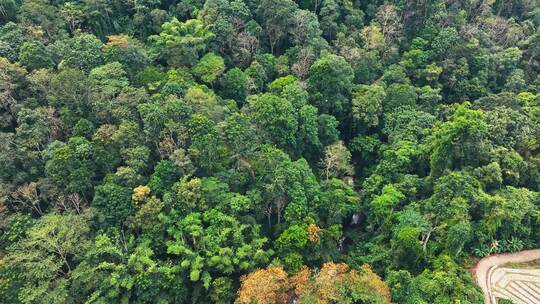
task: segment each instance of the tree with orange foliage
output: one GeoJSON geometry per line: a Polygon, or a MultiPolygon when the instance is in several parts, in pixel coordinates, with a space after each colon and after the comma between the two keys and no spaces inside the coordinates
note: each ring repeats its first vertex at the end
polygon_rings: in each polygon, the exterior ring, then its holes
{"type": "Polygon", "coordinates": [[[373,271],[369,265],[364,265],[357,270],[351,268],[345,263],[326,262],[318,272],[311,271],[305,266],[293,276],[289,277],[285,271],[280,267],[271,266],[266,269],[260,269],[241,278],[241,287],[235,304],[282,304],[294,302],[300,304],[362,303],[385,304],[391,303],[390,292],[385,282],[373,271]]]}
{"type": "Polygon", "coordinates": [[[129,37],[126,35],[111,35],[107,37],[108,42],[103,47],[107,49],[115,46],[126,49],[129,45],[129,37]]]}
{"type": "Polygon", "coordinates": [[[322,229],[318,226],[315,224],[310,224],[307,229],[308,231],[308,240],[313,243],[318,243],[320,242],[320,238],[319,233],[320,233],[322,229]]]}
{"type": "Polygon", "coordinates": [[[380,277],[372,271],[369,265],[363,265],[359,270],[351,269],[346,263],[339,263],[327,262],[323,266],[313,277],[305,287],[300,291],[297,303],[302,304],[315,303],[319,304],[342,303],[373,303],[379,304],[390,303],[390,292],[388,287],[380,277]]]}
{"type": "Polygon", "coordinates": [[[283,304],[287,303],[289,288],[290,290],[288,275],[281,267],[271,266],[265,269],[259,269],[247,275],[241,277],[241,287],[238,292],[238,296],[236,302],[238,304],[249,304],[253,303],[262,304],[283,304]]]}
{"type": "Polygon", "coordinates": [[[103,47],[103,52],[107,62],[117,62],[121,63],[124,69],[131,78],[138,72],[142,70],[149,62],[149,58],[146,50],[141,42],[124,34],[120,35],[115,35],[107,36],[107,43],[103,47]]]}

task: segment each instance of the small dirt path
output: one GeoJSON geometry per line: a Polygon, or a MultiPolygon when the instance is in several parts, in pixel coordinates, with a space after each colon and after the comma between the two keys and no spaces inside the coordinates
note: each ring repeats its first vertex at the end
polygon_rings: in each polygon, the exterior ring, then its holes
{"type": "Polygon", "coordinates": [[[526,250],[510,254],[501,254],[491,255],[480,260],[472,270],[474,276],[477,283],[482,289],[484,294],[485,304],[496,304],[489,288],[489,279],[490,281],[489,272],[493,267],[510,263],[522,263],[540,259],[540,248],[538,249],[526,250]]]}

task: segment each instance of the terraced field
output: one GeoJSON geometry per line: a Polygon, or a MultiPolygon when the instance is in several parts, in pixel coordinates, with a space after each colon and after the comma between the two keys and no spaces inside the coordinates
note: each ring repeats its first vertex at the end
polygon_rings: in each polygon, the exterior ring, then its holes
{"type": "Polygon", "coordinates": [[[504,266],[513,263],[525,263],[540,259],[540,249],[534,249],[511,254],[492,255],[479,261],[473,270],[476,281],[483,290],[486,304],[497,304],[497,298],[510,300],[516,304],[540,304],[540,269],[520,268],[512,268],[504,266]]]}
{"type": "Polygon", "coordinates": [[[523,269],[499,268],[495,266],[491,271],[491,274],[489,278],[492,295],[496,298],[507,299],[517,304],[536,304],[540,303],[540,269],[523,269]]]}

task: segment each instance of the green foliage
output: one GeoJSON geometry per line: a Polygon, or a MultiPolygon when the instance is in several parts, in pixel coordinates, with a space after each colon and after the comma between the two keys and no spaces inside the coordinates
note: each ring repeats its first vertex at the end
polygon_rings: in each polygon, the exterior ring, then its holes
{"type": "Polygon", "coordinates": [[[267,93],[260,96],[257,96],[248,101],[249,105],[250,115],[255,123],[259,124],[260,128],[264,131],[264,136],[271,142],[282,148],[287,148],[292,149],[296,144],[295,133],[298,127],[298,122],[295,116],[294,109],[289,101],[283,98],[267,93]]]}
{"type": "Polygon", "coordinates": [[[154,194],[162,195],[170,190],[173,184],[178,180],[179,174],[174,165],[170,161],[164,160],[157,163],[154,169],[154,172],[151,176],[148,185],[154,194]]]}
{"type": "Polygon", "coordinates": [[[414,106],[418,97],[416,92],[416,88],[412,86],[405,84],[391,84],[386,91],[386,98],[384,102],[384,111],[388,113],[393,111],[402,106],[414,106]]]}
{"type": "Polygon", "coordinates": [[[348,100],[352,90],[354,74],[352,69],[348,63],[342,57],[331,54],[327,54],[316,61],[310,68],[308,82],[308,91],[312,94],[311,98],[313,102],[319,109],[322,113],[331,114],[341,120],[350,110],[350,102],[348,100]]]}
{"type": "Polygon", "coordinates": [[[20,52],[18,57],[21,64],[31,70],[43,68],[49,68],[53,66],[52,54],[46,49],[44,45],[38,42],[26,42],[20,47],[20,52]]]}
{"type": "Polygon", "coordinates": [[[384,219],[389,218],[393,210],[405,197],[402,193],[397,190],[394,186],[390,185],[386,185],[382,190],[381,195],[375,197],[370,203],[370,207],[373,215],[379,218],[384,219]]]}
{"type": "Polygon", "coordinates": [[[254,299],[261,303],[480,303],[482,298],[465,268],[474,257],[540,247],[540,76],[540,11],[534,1],[392,1],[272,0],[92,1],[2,0],[0,8],[0,303],[251,303],[254,299]],[[387,286],[375,273],[384,276],[391,289],[392,299],[387,286]]]}
{"type": "Polygon", "coordinates": [[[17,271],[17,276],[23,283],[18,292],[19,300],[24,303],[35,303],[64,302],[68,300],[68,280],[79,258],[84,254],[89,247],[89,235],[90,229],[87,217],[82,215],[68,214],[63,215],[51,213],[42,217],[26,232],[26,236],[11,248],[9,253],[4,259],[1,268],[6,269],[8,278],[12,271],[17,271]]]}
{"type": "Polygon", "coordinates": [[[392,290],[393,299],[402,303],[454,303],[458,301],[465,303],[482,303],[483,299],[483,295],[479,289],[474,283],[469,273],[461,269],[447,256],[440,256],[434,262],[434,268],[425,270],[422,274],[412,278],[407,271],[391,272],[388,279],[389,284],[392,290]]]}
{"type": "Polygon", "coordinates": [[[247,95],[248,89],[247,76],[239,68],[235,67],[235,68],[228,70],[223,76],[220,83],[221,93],[224,98],[230,98],[235,100],[241,104],[244,100],[247,95]]]}
{"type": "Polygon", "coordinates": [[[131,80],[136,74],[136,73],[144,69],[150,62],[148,52],[140,41],[123,35],[118,36],[108,36],[108,42],[104,47],[103,51],[105,60],[107,62],[119,62],[126,70],[131,80]]]}
{"type": "Polygon", "coordinates": [[[103,43],[98,38],[91,34],[81,33],[68,40],[63,41],[61,40],[57,41],[57,45],[54,47],[59,49],[59,55],[61,56],[61,60],[59,64],[62,68],[76,68],[87,72],[93,68],[103,64],[103,58],[101,50],[103,43]]]}
{"type": "Polygon", "coordinates": [[[275,245],[277,253],[281,258],[286,270],[294,272],[299,271],[303,264],[303,259],[301,251],[308,242],[308,236],[307,225],[292,225],[282,232],[276,240],[275,245]]]}
{"type": "Polygon", "coordinates": [[[385,91],[383,87],[375,84],[370,86],[360,86],[354,94],[352,101],[353,118],[360,126],[371,127],[375,127],[379,125],[379,121],[383,111],[383,104],[386,97],[385,91]]]}
{"type": "Polygon", "coordinates": [[[94,152],[94,146],[87,139],[80,137],[72,137],[67,144],[61,144],[56,147],[51,147],[50,156],[45,165],[45,174],[59,187],[64,188],[67,193],[78,193],[86,196],[92,189],[94,180],[96,176],[97,166],[93,158],[94,152]]]}
{"type": "Polygon", "coordinates": [[[96,208],[99,222],[106,227],[120,227],[124,222],[133,212],[133,207],[131,203],[131,191],[129,188],[120,186],[115,184],[102,184],[104,185],[97,186],[95,190],[95,195],[91,205],[96,208]]]}
{"type": "Polygon", "coordinates": [[[24,42],[28,39],[22,30],[19,25],[13,22],[7,22],[0,27],[0,56],[8,59],[12,61],[16,61],[18,57],[20,48],[24,42]]]}
{"type": "Polygon", "coordinates": [[[131,301],[135,303],[142,303],[154,301],[161,303],[170,303],[181,302],[186,299],[186,288],[183,279],[183,273],[179,267],[158,261],[154,256],[154,252],[146,242],[135,247],[129,243],[129,249],[123,248],[118,239],[103,235],[98,235],[86,253],[83,260],[73,272],[72,286],[74,299],[83,297],[94,303],[131,301]]]}
{"type": "Polygon", "coordinates": [[[263,27],[264,32],[268,38],[268,42],[270,46],[270,52],[273,54],[280,46],[282,42],[287,36],[289,30],[289,27],[293,25],[293,13],[297,8],[297,4],[290,0],[262,0],[259,4],[255,12],[263,27]]]}
{"type": "Polygon", "coordinates": [[[167,232],[167,253],[179,257],[181,267],[188,272],[190,281],[196,282],[201,281],[206,288],[210,287],[213,273],[227,275],[252,269],[256,266],[268,261],[269,253],[262,248],[268,239],[259,236],[259,227],[243,224],[233,217],[214,209],[209,210],[203,213],[195,212],[182,217],[174,208],[170,213],[161,218],[167,232]]]}
{"type": "Polygon", "coordinates": [[[0,228],[2,229],[2,234],[0,240],[2,245],[1,250],[6,250],[10,246],[16,243],[24,237],[29,228],[33,227],[34,221],[29,215],[23,214],[16,213],[16,214],[11,215],[2,220],[0,228]]]}
{"type": "Polygon", "coordinates": [[[430,156],[432,169],[435,175],[445,169],[459,168],[466,165],[475,165],[482,158],[482,154],[488,149],[485,142],[485,138],[487,134],[487,126],[483,112],[470,109],[468,103],[457,106],[451,120],[448,121],[435,128],[432,136],[431,143],[432,151],[430,156]]]}
{"type": "Polygon", "coordinates": [[[177,18],[173,18],[170,22],[167,22],[162,25],[162,30],[159,35],[149,37],[153,44],[153,48],[158,54],[162,58],[171,66],[191,66],[198,60],[200,55],[206,48],[206,42],[215,36],[198,20],[194,19],[184,22],[180,22],[177,18]]]}
{"type": "Polygon", "coordinates": [[[329,180],[323,185],[321,201],[317,208],[317,213],[321,219],[322,222],[329,226],[342,223],[351,217],[351,215],[359,209],[359,198],[352,187],[341,180],[334,178],[329,180]]]}
{"type": "Polygon", "coordinates": [[[197,77],[203,81],[203,82],[211,84],[221,75],[224,70],[224,63],[223,58],[212,53],[208,53],[202,57],[198,63],[192,68],[192,73],[197,77]]]}

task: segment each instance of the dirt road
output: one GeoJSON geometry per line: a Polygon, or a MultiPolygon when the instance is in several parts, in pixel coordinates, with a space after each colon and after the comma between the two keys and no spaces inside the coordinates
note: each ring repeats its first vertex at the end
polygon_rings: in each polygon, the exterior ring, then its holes
{"type": "Polygon", "coordinates": [[[526,250],[510,254],[499,254],[486,257],[480,260],[476,265],[473,271],[476,281],[482,289],[484,293],[485,304],[496,304],[495,298],[491,294],[489,286],[490,274],[490,270],[497,266],[512,263],[521,263],[530,261],[540,259],[540,248],[538,249],[526,250]]]}

